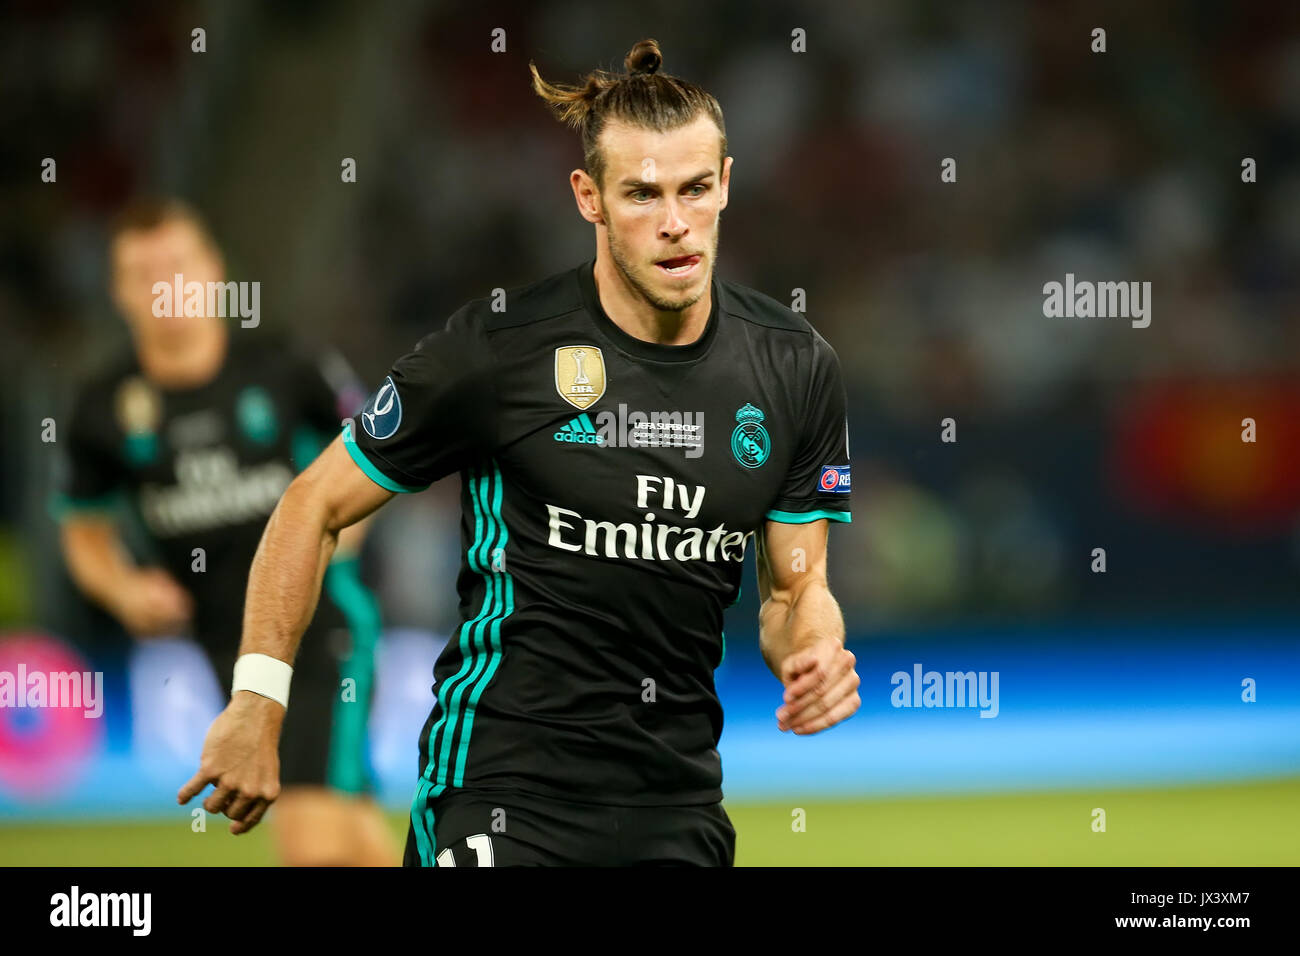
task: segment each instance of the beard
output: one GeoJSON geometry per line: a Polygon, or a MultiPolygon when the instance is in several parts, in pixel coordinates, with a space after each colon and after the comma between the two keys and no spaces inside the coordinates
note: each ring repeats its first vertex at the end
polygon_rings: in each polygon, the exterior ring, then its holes
{"type": "MultiPolygon", "coordinates": [[[[663,312],[681,312],[698,302],[709,287],[708,281],[696,292],[688,292],[672,299],[666,298],[651,286],[648,274],[641,271],[611,225],[607,221],[606,226],[612,260],[628,284],[637,291],[640,296],[656,309],[663,312]]],[[[711,282],[713,268],[716,262],[720,228],[720,216],[715,224],[712,247],[709,251],[709,278],[711,282]]],[[[647,270],[654,270],[658,267],[651,264],[647,270]]]]}

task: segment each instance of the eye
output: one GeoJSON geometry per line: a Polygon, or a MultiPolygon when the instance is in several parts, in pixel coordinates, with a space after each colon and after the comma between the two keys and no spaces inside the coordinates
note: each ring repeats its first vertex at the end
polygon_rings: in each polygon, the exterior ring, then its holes
{"type": "Polygon", "coordinates": [[[689,188],[692,195],[697,196],[701,195],[709,188],[703,184],[695,184],[689,188]]]}
{"type": "Polygon", "coordinates": [[[649,189],[639,189],[630,194],[634,201],[642,201],[641,197],[650,198],[654,195],[649,189]]]}

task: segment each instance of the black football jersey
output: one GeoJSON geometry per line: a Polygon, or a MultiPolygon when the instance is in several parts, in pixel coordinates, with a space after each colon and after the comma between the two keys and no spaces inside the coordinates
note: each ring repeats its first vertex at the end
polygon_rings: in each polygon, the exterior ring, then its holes
{"type": "MultiPolygon", "coordinates": [[[[222,367],[214,379],[196,388],[168,389],[155,385],[144,374],[133,351],[120,357],[82,388],[76,398],[67,434],[59,505],[72,509],[95,509],[122,502],[135,513],[159,562],[194,598],[194,637],[221,659],[232,656],[239,643],[249,569],[267,519],[293,477],[310,463],[365,397],[342,359],[329,353],[319,362],[280,342],[270,343],[233,331],[222,367]]],[[[338,627],[346,624],[333,603],[323,601],[314,623],[338,627]]]]}
{"type": "Polygon", "coordinates": [[[469,303],[393,365],[343,439],[352,458],[373,481],[395,492],[415,492],[455,470],[461,473],[463,559],[458,580],[461,622],[434,667],[436,701],[420,739],[422,779],[415,803],[450,788],[508,789],[620,805],[702,804],[721,800],[720,736],[724,720],[712,677],[724,654],[723,611],[738,599],[745,547],[764,522],[850,521],[845,395],[835,352],[805,320],[766,295],[714,277],[711,315],[699,340],[681,347],[645,342],[624,332],[604,314],[596,294],[592,261],[518,290],[469,303]]]}

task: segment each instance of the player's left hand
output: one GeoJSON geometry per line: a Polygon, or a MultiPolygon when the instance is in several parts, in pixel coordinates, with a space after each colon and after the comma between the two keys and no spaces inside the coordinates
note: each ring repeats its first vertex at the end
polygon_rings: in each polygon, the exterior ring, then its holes
{"type": "Polygon", "coordinates": [[[827,728],[851,716],[861,706],[857,690],[861,681],[854,668],[857,659],[837,638],[821,638],[812,644],[788,655],[781,665],[780,673],[785,689],[783,706],[775,711],[780,731],[792,730],[797,734],[812,734],[827,728]]]}

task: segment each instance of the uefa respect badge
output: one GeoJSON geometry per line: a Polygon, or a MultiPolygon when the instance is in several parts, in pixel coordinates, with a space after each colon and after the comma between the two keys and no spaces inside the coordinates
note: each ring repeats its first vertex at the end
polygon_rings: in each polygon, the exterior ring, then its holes
{"type": "Polygon", "coordinates": [[[834,466],[822,466],[818,485],[819,491],[823,493],[847,494],[851,491],[850,465],[834,466]]]}

